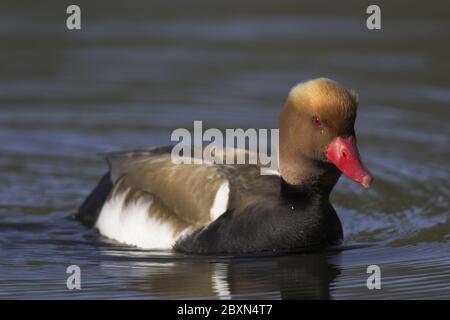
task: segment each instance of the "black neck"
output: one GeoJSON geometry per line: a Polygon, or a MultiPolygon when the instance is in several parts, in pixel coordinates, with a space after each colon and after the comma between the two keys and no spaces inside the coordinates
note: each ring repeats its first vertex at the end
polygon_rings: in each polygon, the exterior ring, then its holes
{"type": "Polygon", "coordinates": [[[311,181],[298,185],[294,185],[290,184],[281,177],[281,183],[280,190],[282,197],[286,199],[295,201],[316,200],[324,200],[328,201],[332,189],[335,185],[325,185],[318,180],[316,181],[311,181]]]}

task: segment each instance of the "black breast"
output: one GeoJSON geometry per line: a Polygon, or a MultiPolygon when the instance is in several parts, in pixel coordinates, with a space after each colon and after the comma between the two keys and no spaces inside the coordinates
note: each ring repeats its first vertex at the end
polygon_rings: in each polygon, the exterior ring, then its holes
{"type": "Polygon", "coordinates": [[[263,197],[253,196],[259,201],[251,201],[232,208],[209,225],[198,230],[177,242],[174,249],[178,251],[197,253],[252,253],[266,251],[292,251],[316,249],[342,240],[342,228],[338,216],[329,201],[329,196],[309,188],[307,193],[303,190],[287,190],[278,177],[278,184],[272,186],[271,194],[265,193],[263,197]]]}

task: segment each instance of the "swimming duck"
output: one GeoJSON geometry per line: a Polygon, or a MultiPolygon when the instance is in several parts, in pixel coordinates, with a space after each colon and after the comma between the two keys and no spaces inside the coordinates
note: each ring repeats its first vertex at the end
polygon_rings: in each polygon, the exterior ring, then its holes
{"type": "MultiPolygon", "coordinates": [[[[358,100],[356,94],[331,80],[320,78],[298,84],[291,89],[279,120],[279,175],[261,175],[259,165],[176,164],[171,159],[171,147],[159,147],[136,151],[109,153],[106,158],[110,168],[78,210],[77,216],[84,224],[97,228],[100,234],[123,243],[147,249],[172,249],[176,251],[195,253],[224,253],[241,254],[268,251],[301,250],[317,248],[339,243],[343,236],[341,223],[329,199],[330,193],[342,174],[368,188],[372,181],[372,177],[362,164],[357,147],[354,127],[357,111],[358,100]]],[[[239,149],[226,152],[245,152],[239,149]]]]}

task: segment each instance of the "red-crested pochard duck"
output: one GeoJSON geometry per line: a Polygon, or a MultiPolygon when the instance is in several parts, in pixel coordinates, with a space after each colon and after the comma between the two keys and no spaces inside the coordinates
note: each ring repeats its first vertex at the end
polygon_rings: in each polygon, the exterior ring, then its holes
{"type": "Polygon", "coordinates": [[[77,216],[84,224],[96,227],[102,235],[123,243],[149,249],[171,248],[177,251],[196,253],[248,253],[272,250],[297,250],[323,247],[327,245],[339,243],[343,235],[341,223],[329,200],[330,193],[342,173],[365,187],[370,187],[372,177],[362,164],[357,148],[354,127],[358,103],[356,95],[332,80],[321,78],[296,85],[290,92],[280,117],[279,126],[279,163],[280,175],[261,175],[259,165],[176,164],[171,159],[171,147],[159,147],[140,151],[112,153],[107,155],[110,170],[80,207],[77,216]]]}

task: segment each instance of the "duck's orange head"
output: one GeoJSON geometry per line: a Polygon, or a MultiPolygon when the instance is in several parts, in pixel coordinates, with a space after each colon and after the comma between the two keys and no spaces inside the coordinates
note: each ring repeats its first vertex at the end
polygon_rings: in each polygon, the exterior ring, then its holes
{"type": "MultiPolygon", "coordinates": [[[[290,92],[287,101],[280,118],[280,159],[284,157],[292,159],[301,157],[304,161],[331,162],[347,177],[361,184],[365,187],[369,187],[372,181],[372,176],[365,168],[361,160],[357,147],[354,126],[357,113],[358,99],[355,93],[347,90],[336,82],[329,79],[321,78],[296,85],[290,92]]],[[[280,169],[283,177],[283,168],[280,161],[280,169]]]]}

